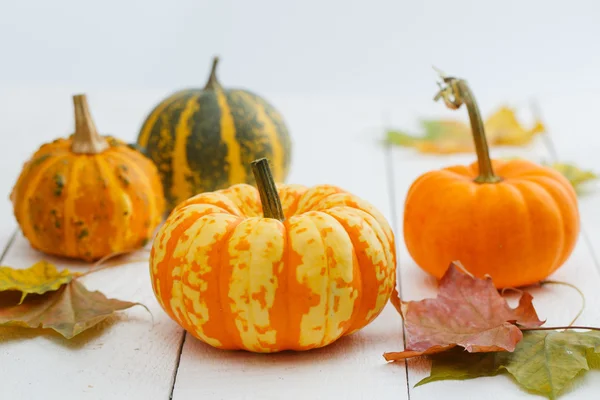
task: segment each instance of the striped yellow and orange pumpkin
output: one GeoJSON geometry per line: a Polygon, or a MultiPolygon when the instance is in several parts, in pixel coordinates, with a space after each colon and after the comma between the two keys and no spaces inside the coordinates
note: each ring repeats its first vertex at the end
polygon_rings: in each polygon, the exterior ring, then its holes
{"type": "Polygon", "coordinates": [[[169,210],[182,201],[196,194],[225,188],[238,183],[254,183],[250,163],[254,159],[265,157],[271,160],[274,176],[277,182],[284,182],[289,170],[291,155],[291,142],[288,130],[281,115],[269,102],[250,91],[239,89],[226,89],[218,82],[216,74],[218,58],[214,58],[210,78],[204,88],[178,91],[158,104],[145,119],[136,142],[158,166],[164,188],[169,210]]]}
{"type": "Polygon", "coordinates": [[[299,185],[274,185],[265,159],[253,163],[259,190],[247,184],[237,184],[228,188],[195,196],[178,205],[158,232],[151,251],[150,270],[154,292],[159,302],[168,315],[193,335],[212,346],[223,349],[243,349],[255,352],[275,352],[285,350],[305,350],[328,345],[342,336],[359,330],[377,317],[386,304],[395,285],[395,250],[393,233],[385,218],[367,202],[335,186],[320,185],[309,188],[299,185]]]}
{"type": "Polygon", "coordinates": [[[91,261],[113,253],[132,250],[142,247],[152,236],[164,213],[165,203],[162,187],[156,166],[150,160],[121,141],[112,137],[99,135],[91,118],[85,95],[74,95],[76,131],[70,137],[43,144],[25,164],[12,191],[11,196],[15,216],[25,236],[33,247],[48,254],[91,261]]]}

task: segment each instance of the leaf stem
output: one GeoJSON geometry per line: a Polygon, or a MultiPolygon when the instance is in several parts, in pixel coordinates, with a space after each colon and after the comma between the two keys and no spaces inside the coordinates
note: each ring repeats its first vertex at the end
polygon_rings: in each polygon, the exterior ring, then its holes
{"type": "Polygon", "coordinates": [[[572,326],[579,317],[580,317],[584,310],[586,306],[586,301],[585,296],[581,290],[579,288],[572,284],[566,282],[550,280],[545,280],[539,283],[542,285],[549,284],[562,285],[570,287],[578,292],[581,298],[582,302],[582,304],[579,311],[573,319],[568,325],[568,326],[572,326]]]}
{"type": "Polygon", "coordinates": [[[553,327],[542,327],[524,328],[520,328],[521,331],[540,331],[559,330],[578,329],[585,330],[600,331],[600,327],[575,326],[569,325],[571,326],[553,327]]]}

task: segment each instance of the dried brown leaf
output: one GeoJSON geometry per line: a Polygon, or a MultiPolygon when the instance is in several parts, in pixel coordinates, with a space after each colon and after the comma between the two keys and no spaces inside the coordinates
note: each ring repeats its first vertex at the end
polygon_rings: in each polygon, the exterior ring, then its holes
{"type": "Polygon", "coordinates": [[[389,361],[401,360],[412,357],[443,352],[456,346],[460,346],[471,352],[512,351],[523,336],[519,327],[537,327],[542,325],[532,304],[532,296],[524,291],[517,307],[513,309],[498,292],[490,278],[480,279],[460,272],[456,264],[452,263],[440,281],[438,296],[434,299],[426,299],[419,301],[401,302],[400,307],[404,321],[406,333],[405,351],[384,353],[384,357],[389,361]]]}

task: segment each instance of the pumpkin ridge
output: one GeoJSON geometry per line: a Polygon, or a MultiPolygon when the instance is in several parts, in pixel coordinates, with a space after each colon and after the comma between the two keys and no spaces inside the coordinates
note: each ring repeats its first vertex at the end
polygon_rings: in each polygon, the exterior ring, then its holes
{"type": "MultiPolygon", "coordinates": [[[[270,159],[274,169],[273,174],[274,180],[277,182],[283,179],[281,175],[280,166],[274,164],[280,162],[280,157],[275,158],[275,152],[274,150],[275,142],[269,140],[269,133],[263,123],[259,118],[258,110],[254,102],[249,101],[244,95],[244,91],[234,90],[226,90],[224,93],[232,117],[234,126],[234,140],[239,149],[239,161],[242,169],[249,182],[254,182],[251,166],[252,161],[256,159],[266,158],[270,159]]],[[[273,137],[276,142],[278,137],[273,137]]]]}
{"type": "Polygon", "coordinates": [[[316,210],[321,203],[329,197],[336,194],[343,193],[343,190],[334,186],[328,185],[319,185],[302,193],[298,201],[298,207],[297,205],[296,215],[301,215],[308,212],[316,210]],[[317,191],[318,189],[327,190],[333,190],[333,192],[327,192],[324,194],[322,194],[317,191]]]}
{"type": "MultiPolygon", "coordinates": [[[[355,330],[355,322],[359,314],[360,309],[364,304],[364,296],[360,294],[365,292],[365,281],[363,275],[361,266],[358,260],[356,241],[352,235],[348,231],[349,226],[347,225],[346,221],[342,219],[337,215],[330,212],[330,211],[338,209],[342,213],[344,207],[337,207],[323,211],[328,215],[337,220],[347,233],[352,246],[354,270],[359,274],[358,278],[360,281],[359,295],[355,301],[354,308],[352,315],[345,330],[344,329],[343,335],[348,334],[355,330]]],[[[353,208],[347,207],[351,210],[355,210],[353,208]]]]}
{"type": "Polygon", "coordinates": [[[286,232],[284,224],[280,221],[272,219],[258,218],[257,225],[262,225],[271,229],[270,240],[266,241],[265,253],[250,250],[254,256],[251,263],[250,276],[259,277],[263,274],[253,274],[252,269],[262,268],[266,271],[267,276],[260,279],[260,291],[254,290],[250,292],[251,306],[255,328],[257,333],[264,336],[257,335],[257,350],[264,352],[271,352],[278,349],[278,342],[277,337],[279,333],[281,315],[277,314],[283,304],[277,304],[282,268],[285,257],[286,232]],[[260,313],[257,317],[253,306],[260,306],[260,313]],[[274,250],[275,257],[267,256],[268,251],[274,250]],[[259,262],[255,262],[256,255],[260,255],[259,262]],[[256,322],[262,321],[260,325],[256,322]]]}
{"type": "Polygon", "coordinates": [[[225,143],[227,150],[226,161],[228,165],[229,186],[239,182],[248,182],[248,178],[253,176],[250,170],[244,168],[242,157],[242,149],[237,137],[238,131],[240,127],[236,121],[229,98],[224,90],[215,90],[219,108],[221,112],[220,127],[220,132],[221,140],[225,143]]]}
{"type": "Polygon", "coordinates": [[[304,322],[312,309],[320,304],[320,294],[314,292],[307,281],[306,264],[316,259],[315,253],[325,250],[319,249],[315,238],[316,234],[307,235],[307,231],[314,232],[314,224],[305,216],[296,215],[286,220],[288,237],[288,295],[290,299],[288,306],[290,310],[288,323],[289,331],[288,341],[292,350],[303,350],[309,348],[310,342],[303,334],[315,332],[308,326],[303,330],[304,322]],[[296,301],[291,301],[294,296],[296,301]],[[301,254],[299,250],[305,250],[301,254]]]}
{"type": "MultiPolygon", "coordinates": [[[[115,190],[122,191],[114,171],[112,171],[110,167],[111,165],[105,157],[96,157],[96,161],[98,165],[101,177],[107,182],[108,194],[106,198],[107,202],[111,202],[113,206],[112,209],[113,212],[112,217],[123,214],[125,210],[123,210],[116,196],[115,190]]],[[[129,227],[116,225],[112,224],[114,230],[108,242],[110,251],[114,251],[114,242],[123,243],[126,239],[126,232],[125,231],[129,227]]]]}
{"type": "MultiPolygon", "coordinates": [[[[125,153],[115,152],[111,152],[110,156],[114,157],[123,161],[129,161],[125,164],[137,172],[139,178],[145,187],[143,191],[145,193],[153,193],[153,187],[148,176],[137,163],[134,159],[130,157],[125,153]]],[[[156,201],[156,197],[150,195],[146,196],[148,203],[149,212],[147,216],[149,223],[147,227],[145,227],[146,231],[144,236],[149,237],[152,233],[153,227],[159,218],[156,201]]]]}
{"type": "Polygon", "coordinates": [[[196,195],[180,203],[171,211],[171,215],[176,213],[179,210],[193,204],[210,204],[221,208],[234,215],[242,217],[246,217],[242,211],[239,208],[231,199],[221,192],[216,191],[214,192],[208,192],[196,195]]]}
{"type": "Polygon", "coordinates": [[[282,117],[268,101],[247,90],[243,90],[243,92],[250,96],[254,102],[260,104],[263,108],[266,114],[274,125],[278,138],[278,142],[282,149],[284,155],[282,165],[282,176],[284,177],[288,175],[289,169],[291,162],[291,149],[292,145],[290,136],[282,117]]]}
{"type": "MultiPolygon", "coordinates": [[[[319,302],[313,307],[319,307],[323,304],[323,318],[320,322],[322,325],[320,331],[323,335],[318,339],[309,339],[305,345],[307,350],[318,347],[321,347],[326,338],[327,333],[328,311],[327,305],[328,307],[330,293],[329,284],[326,285],[325,292],[325,296],[324,296],[322,287],[316,295],[319,297],[319,302]]],[[[328,247],[326,245],[318,225],[318,224],[312,219],[320,214],[320,211],[312,211],[312,210],[302,216],[311,223],[320,241],[322,251],[322,255],[325,261],[325,274],[329,277],[329,262],[327,252],[328,247]]],[[[311,307],[306,314],[301,317],[300,321],[302,324],[303,317],[306,317],[310,311],[311,307]]],[[[312,287],[308,289],[312,291],[312,287]]]]}
{"type": "MultiPolygon", "coordinates": [[[[447,230],[449,225],[448,219],[455,215],[463,216],[463,224],[471,226],[470,219],[474,218],[473,214],[462,215],[463,204],[475,204],[474,199],[478,191],[476,184],[462,180],[452,181],[441,175],[430,174],[421,183],[423,187],[414,192],[409,204],[415,204],[415,195],[417,195],[418,204],[426,204],[425,208],[436,212],[428,212],[426,217],[421,215],[422,219],[418,236],[414,238],[410,229],[415,222],[412,209],[405,210],[404,235],[409,253],[415,261],[421,259],[423,255],[432,254],[435,261],[428,260],[428,263],[434,263],[430,267],[434,272],[435,278],[440,279],[451,260],[439,260],[440,256],[436,252],[445,253],[445,243],[439,240],[433,242],[442,249],[429,248],[433,243],[419,238],[437,238],[440,227],[447,230]],[[463,185],[472,189],[461,196],[460,202],[456,200],[448,188],[457,185],[463,185]],[[437,190],[430,189],[437,188],[437,190]]],[[[461,227],[456,230],[455,235],[460,237],[463,233],[461,227]]],[[[465,265],[468,269],[470,265],[465,265]]]]}
{"type": "Polygon", "coordinates": [[[315,214],[311,214],[309,218],[319,233],[319,237],[321,240],[325,255],[325,281],[327,284],[324,299],[325,302],[324,307],[324,318],[322,331],[323,335],[318,345],[315,342],[314,347],[322,347],[328,339],[329,327],[331,321],[329,317],[331,313],[330,306],[332,293],[330,281],[331,277],[330,255],[328,251],[331,247],[326,245],[324,237],[325,231],[320,228],[313,218],[318,216],[322,213],[315,210],[315,214]]]}
{"type": "Polygon", "coordinates": [[[196,218],[193,224],[181,235],[179,239],[189,240],[189,244],[182,254],[180,268],[182,298],[179,299],[178,304],[191,322],[191,328],[194,336],[216,347],[223,347],[229,345],[223,342],[223,330],[220,323],[222,318],[222,311],[219,306],[219,289],[218,274],[219,270],[214,263],[215,255],[218,260],[218,245],[222,239],[228,232],[232,222],[236,222],[235,217],[222,213],[220,222],[214,214],[205,214],[196,218]],[[215,224],[224,224],[213,234],[211,227],[215,224]],[[205,245],[199,241],[205,242],[209,238],[216,241],[205,245]],[[210,267],[209,271],[202,269],[210,267]]]}
{"type": "MultiPolygon", "coordinates": [[[[351,227],[347,221],[341,218],[340,214],[351,213],[359,221],[361,228],[356,228],[357,234],[365,230],[370,230],[377,240],[384,255],[382,262],[386,264],[382,269],[387,271],[386,276],[382,280],[378,279],[376,270],[374,270],[372,279],[374,283],[378,288],[377,294],[360,320],[359,324],[354,324],[358,314],[353,317],[351,323],[349,324],[347,333],[351,333],[362,328],[367,325],[377,317],[383,310],[385,304],[389,299],[396,280],[396,262],[394,258],[394,250],[395,243],[389,241],[384,230],[377,219],[367,212],[363,210],[349,207],[335,207],[324,212],[326,212],[339,221],[348,233],[356,256],[357,257],[362,288],[360,293],[370,293],[369,289],[364,289],[364,284],[366,275],[363,270],[365,264],[358,259],[358,250],[359,248],[374,269],[376,264],[372,262],[371,258],[367,252],[368,248],[367,244],[361,244],[355,236],[351,235],[349,231],[351,227]],[[378,304],[379,298],[384,298],[383,304],[378,304]],[[382,287],[385,288],[382,296],[382,287]],[[332,211],[336,213],[329,213],[332,211]]],[[[364,296],[359,296],[360,301],[356,307],[359,308],[365,300],[364,296]]]]}
{"type": "Polygon", "coordinates": [[[242,338],[236,323],[236,314],[232,309],[232,302],[229,296],[230,281],[233,274],[233,269],[229,247],[234,234],[244,220],[244,217],[238,217],[237,223],[229,231],[226,239],[223,243],[223,251],[218,265],[219,277],[219,286],[220,302],[222,306],[222,310],[227,314],[224,320],[225,330],[228,334],[234,348],[239,349],[245,348],[242,338]]]}
{"type": "Polygon", "coordinates": [[[207,222],[201,217],[199,218],[194,218],[190,225],[177,236],[171,259],[177,258],[180,259],[177,266],[170,271],[172,285],[171,290],[172,296],[170,300],[170,306],[179,321],[186,330],[194,333],[194,336],[203,338],[201,340],[206,340],[196,327],[196,321],[191,318],[188,314],[193,314],[196,320],[198,318],[194,311],[192,305],[192,312],[188,311],[188,303],[190,300],[185,292],[186,288],[189,284],[186,276],[191,271],[188,271],[189,265],[187,261],[187,255],[194,244],[194,240],[190,239],[186,245],[185,241],[192,237],[191,232],[198,233],[207,222]],[[181,251],[180,256],[174,257],[175,250],[181,246],[185,246],[185,250],[181,251]]]}
{"type": "MultiPolygon", "coordinates": [[[[218,304],[218,308],[224,315],[222,319],[224,325],[222,330],[227,342],[231,343],[230,348],[239,347],[241,341],[236,343],[231,329],[231,324],[227,323],[233,321],[233,315],[231,312],[228,302],[223,301],[222,287],[227,286],[222,284],[222,278],[221,267],[224,257],[223,255],[227,252],[228,243],[235,229],[243,220],[239,217],[230,223],[225,234],[221,237],[220,241],[216,244],[216,252],[218,255],[218,261],[215,262],[214,273],[216,275],[215,280],[217,284],[216,295],[218,304]]],[[[213,310],[213,312],[217,312],[217,310],[213,310]]],[[[222,344],[225,340],[221,340],[222,344]]]]}
{"type": "MultiPolygon", "coordinates": [[[[549,197],[552,203],[552,214],[557,216],[559,229],[556,230],[560,233],[560,237],[556,239],[558,243],[551,248],[555,249],[555,253],[549,265],[544,266],[543,270],[548,271],[548,275],[556,269],[559,261],[565,253],[566,237],[565,238],[564,227],[565,225],[561,207],[556,201],[554,197],[544,186],[537,182],[529,180],[528,181],[520,182],[518,188],[522,194],[524,190],[528,190],[530,196],[539,198],[541,193],[542,194],[549,197]]],[[[543,277],[535,276],[536,269],[532,270],[534,271],[528,272],[526,281],[522,282],[522,285],[531,284],[543,279],[543,277]]],[[[529,196],[525,196],[526,199],[529,196]]]]}
{"type": "Polygon", "coordinates": [[[161,181],[155,173],[156,167],[152,161],[138,151],[131,150],[125,146],[122,152],[120,152],[123,156],[135,163],[145,177],[147,175],[147,180],[152,193],[158,193],[163,195],[154,196],[157,211],[155,215],[156,222],[153,224],[156,225],[162,220],[165,210],[165,206],[164,189],[161,181]]]}
{"type": "Polygon", "coordinates": [[[284,222],[284,253],[282,259],[284,263],[280,275],[280,280],[285,282],[279,292],[282,293],[283,301],[285,313],[284,316],[283,330],[277,330],[277,342],[281,350],[293,348],[293,344],[289,342],[290,323],[291,307],[291,296],[287,295],[289,292],[290,282],[290,253],[290,239],[288,217],[284,222]],[[285,279],[281,279],[282,276],[285,279]]]}
{"type": "Polygon", "coordinates": [[[241,99],[247,103],[249,108],[253,108],[256,115],[256,122],[260,125],[262,125],[262,133],[267,136],[267,139],[271,144],[272,155],[270,160],[273,167],[273,175],[276,181],[282,180],[284,171],[283,149],[275,124],[267,114],[262,104],[256,102],[254,98],[245,91],[242,90],[237,92],[241,99]]]}
{"type": "Polygon", "coordinates": [[[171,316],[174,320],[179,321],[179,317],[176,313],[171,303],[174,278],[173,254],[176,248],[180,238],[190,226],[194,223],[196,216],[191,213],[181,213],[176,216],[172,214],[160,229],[156,236],[152,247],[155,251],[154,255],[151,260],[151,270],[154,276],[153,283],[154,292],[158,295],[159,302],[167,314],[171,316]],[[169,222],[178,223],[172,227],[169,222]],[[168,301],[163,300],[168,299],[168,301]]]}
{"type": "Polygon", "coordinates": [[[363,211],[375,219],[381,225],[386,237],[391,244],[395,243],[394,234],[386,219],[380,211],[370,203],[355,196],[345,191],[341,190],[342,191],[325,196],[313,206],[312,210],[325,210],[334,207],[347,207],[363,211]],[[336,198],[332,200],[331,196],[335,196],[336,198]]]}
{"type": "Polygon", "coordinates": [[[148,156],[156,165],[164,187],[164,194],[171,209],[175,206],[178,200],[176,189],[174,185],[173,177],[174,147],[176,138],[174,130],[170,124],[178,122],[185,105],[189,99],[193,94],[186,92],[182,92],[161,112],[154,124],[149,127],[150,131],[145,149],[148,156]]]}
{"type": "Polygon", "coordinates": [[[219,211],[212,212],[208,214],[202,214],[204,215],[208,215],[216,213],[221,213],[233,216],[240,218],[245,218],[230,212],[230,211],[224,208],[214,204],[200,203],[190,203],[178,209],[178,213],[182,213],[190,210],[197,211],[196,208],[197,208],[208,205],[217,208],[219,211]]]}
{"type": "Polygon", "coordinates": [[[260,201],[259,192],[255,187],[247,184],[237,184],[227,189],[216,191],[219,193],[229,199],[233,203],[244,217],[257,217],[262,213],[262,209],[260,201]]]}
{"type": "MultiPolygon", "coordinates": [[[[190,173],[186,179],[189,183],[189,190],[186,194],[187,198],[197,193],[223,188],[229,181],[228,170],[229,166],[226,158],[229,150],[227,144],[223,139],[223,133],[228,125],[227,116],[220,107],[216,91],[212,90],[201,93],[197,99],[198,108],[190,118],[190,132],[185,145],[187,167],[190,173]]],[[[178,162],[181,160],[173,160],[178,162]]]]}
{"type": "Polygon", "coordinates": [[[194,128],[192,124],[192,115],[200,109],[198,102],[200,95],[194,94],[187,98],[176,124],[174,128],[174,142],[171,160],[171,167],[173,179],[173,195],[178,203],[185,199],[190,194],[195,191],[191,187],[190,180],[192,173],[189,167],[186,146],[188,139],[192,134],[194,128]]]}
{"type": "MultiPolygon", "coordinates": [[[[251,300],[251,296],[252,280],[253,282],[252,275],[251,267],[253,264],[253,252],[249,251],[248,270],[248,278],[246,281],[247,286],[246,289],[246,293],[251,300]]],[[[257,333],[253,309],[250,304],[250,299],[247,305],[247,321],[248,327],[254,331],[254,336],[258,336],[257,333]]],[[[258,225],[259,221],[258,219],[247,219],[248,222],[252,221],[256,225],[258,225]]],[[[254,230],[258,227],[255,226],[253,230],[254,230]]],[[[249,246],[251,247],[251,243],[249,246]]],[[[255,341],[258,342],[258,340],[255,341]]]]}
{"type": "Polygon", "coordinates": [[[281,200],[284,213],[286,219],[294,215],[298,215],[296,213],[298,207],[299,201],[303,193],[305,193],[307,189],[304,185],[276,184],[278,194],[281,200]],[[292,195],[293,200],[290,204],[287,200],[292,195]]]}
{"type": "Polygon", "coordinates": [[[77,190],[79,186],[79,181],[77,177],[81,165],[80,158],[76,156],[72,158],[72,162],[69,164],[70,168],[66,182],[67,182],[66,186],[63,216],[63,222],[65,239],[64,243],[65,249],[65,253],[75,257],[79,256],[76,244],[76,237],[74,233],[73,226],[75,215],[75,201],[77,197],[77,190]]]}
{"type": "MultiPolygon", "coordinates": [[[[558,199],[557,196],[561,193],[570,203],[570,207],[577,208],[577,200],[572,200],[571,185],[567,186],[549,176],[539,176],[531,181],[538,185],[551,197],[559,211],[558,215],[560,216],[563,231],[568,230],[567,223],[565,219],[565,211],[561,205],[564,204],[565,199],[558,199]],[[536,182],[539,178],[544,184],[536,182]]],[[[569,242],[567,236],[563,234],[562,239],[562,250],[558,255],[554,265],[552,272],[565,262],[571,253],[577,241],[577,237],[569,242]]],[[[578,230],[579,223],[577,220],[575,229],[578,230]]]]}
{"type": "Polygon", "coordinates": [[[139,136],[138,143],[143,148],[147,147],[149,140],[150,136],[154,126],[158,120],[163,111],[164,111],[183,96],[185,96],[191,92],[190,90],[182,90],[174,93],[162,102],[155,107],[150,113],[142,125],[142,128],[139,136]]]}
{"type": "Polygon", "coordinates": [[[24,175],[23,181],[18,184],[17,194],[14,203],[18,205],[16,209],[17,210],[16,217],[22,227],[23,233],[35,247],[40,248],[39,240],[35,234],[35,232],[31,232],[30,228],[31,224],[30,205],[30,200],[33,194],[37,191],[42,179],[47,171],[59,162],[64,160],[67,156],[66,155],[53,158],[41,165],[36,174],[32,176],[24,175]],[[25,182],[30,181],[25,188],[21,188],[25,182]],[[18,196],[20,192],[22,195],[18,196]]]}

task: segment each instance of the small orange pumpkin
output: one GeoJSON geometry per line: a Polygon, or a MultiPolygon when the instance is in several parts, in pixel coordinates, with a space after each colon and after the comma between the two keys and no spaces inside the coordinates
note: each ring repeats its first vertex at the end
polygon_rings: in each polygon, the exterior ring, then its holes
{"type": "Polygon", "coordinates": [[[535,283],[547,277],[564,263],[574,249],[580,228],[577,196],[570,182],[555,170],[524,160],[490,160],[483,124],[473,95],[464,80],[444,76],[447,86],[438,93],[436,100],[442,97],[448,108],[457,109],[464,103],[468,110],[479,162],[468,166],[460,165],[428,172],[418,178],[410,188],[405,201],[403,230],[405,243],[410,254],[418,266],[440,279],[451,261],[458,260],[474,275],[480,277],[490,275],[498,288],[516,287],[535,283]]]}
{"type": "Polygon", "coordinates": [[[304,350],[325,346],[342,336],[361,329],[379,315],[387,302],[395,283],[395,250],[393,233],[384,217],[372,206],[355,196],[331,185],[321,185],[310,188],[299,185],[275,185],[266,158],[251,164],[258,188],[242,183],[224,189],[197,195],[177,205],[158,232],[151,251],[150,270],[155,296],[168,315],[194,336],[214,347],[225,349],[242,349],[255,352],[275,352],[285,350],[304,350]]]}
{"type": "Polygon", "coordinates": [[[85,95],[74,95],[76,131],[68,138],[61,138],[41,146],[24,166],[10,196],[14,210],[14,214],[25,236],[33,247],[48,254],[91,261],[113,253],[138,249],[147,242],[162,219],[165,203],[158,171],[150,160],[124,143],[110,136],[99,136],[90,115],[85,95]]]}

